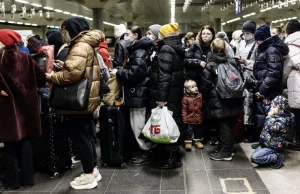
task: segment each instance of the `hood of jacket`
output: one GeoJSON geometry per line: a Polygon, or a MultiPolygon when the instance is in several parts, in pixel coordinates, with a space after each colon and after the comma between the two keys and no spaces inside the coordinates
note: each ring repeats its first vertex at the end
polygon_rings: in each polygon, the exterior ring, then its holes
{"type": "Polygon", "coordinates": [[[146,37],[144,37],[134,43],[130,48],[129,46],[129,50],[134,51],[140,49],[148,50],[149,49],[153,46],[153,41],[146,37]]]}
{"type": "Polygon", "coordinates": [[[167,37],[162,41],[159,42],[163,42],[163,45],[167,45],[173,48],[176,52],[178,54],[182,56],[186,55],[185,54],[185,50],[182,48],[182,44],[181,39],[179,36],[170,36],[172,37],[167,37]]]}
{"type": "Polygon", "coordinates": [[[82,32],[73,39],[71,43],[71,47],[75,44],[79,42],[81,42],[86,43],[90,45],[94,48],[98,47],[101,42],[104,38],[102,34],[95,30],[96,31],[86,31],[82,32]]]}
{"type": "Polygon", "coordinates": [[[198,90],[196,93],[197,94],[192,95],[188,93],[185,91],[184,92],[184,96],[187,97],[200,97],[200,94],[198,90]]]}
{"type": "Polygon", "coordinates": [[[108,49],[108,45],[106,41],[104,41],[100,43],[99,47],[102,48],[108,49]]]}
{"type": "Polygon", "coordinates": [[[298,46],[300,46],[300,31],[299,31],[297,32],[296,32],[292,34],[289,35],[285,40],[285,42],[287,45],[292,44],[298,46]]]}
{"type": "Polygon", "coordinates": [[[208,62],[214,62],[218,64],[220,63],[224,63],[228,61],[228,56],[227,58],[226,54],[216,53],[217,54],[213,54],[209,57],[208,62]]]}
{"type": "Polygon", "coordinates": [[[257,47],[262,51],[265,50],[270,47],[272,46],[278,49],[282,55],[283,56],[287,56],[289,52],[289,48],[288,47],[278,36],[279,35],[274,35],[276,36],[273,36],[267,39],[257,47]]]}

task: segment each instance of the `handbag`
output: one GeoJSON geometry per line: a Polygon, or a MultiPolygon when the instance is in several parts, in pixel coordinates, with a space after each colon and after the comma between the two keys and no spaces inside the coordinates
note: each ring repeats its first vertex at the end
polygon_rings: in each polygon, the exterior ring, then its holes
{"type": "MultiPolygon", "coordinates": [[[[85,78],[84,78],[76,83],[68,85],[59,85],[53,84],[49,103],[51,108],[58,110],[75,111],[79,111],[86,110],[88,107],[91,84],[93,80],[93,71],[94,61],[92,67],[90,73],[89,79],[85,78]]],[[[94,53],[94,60],[95,60],[96,53],[94,53]]]]}

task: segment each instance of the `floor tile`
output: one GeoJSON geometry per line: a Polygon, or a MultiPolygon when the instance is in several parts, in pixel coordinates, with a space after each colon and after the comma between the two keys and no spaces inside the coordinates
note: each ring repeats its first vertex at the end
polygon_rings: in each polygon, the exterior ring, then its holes
{"type": "Polygon", "coordinates": [[[250,189],[255,190],[267,190],[266,186],[264,184],[255,170],[251,169],[232,169],[228,170],[207,170],[211,186],[213,190],[223,190],[221,189],[225,188],[228,190],[244,190],[246,191],[250,189]],[[224,180],[224,186],[220,185],[222,184],[222,180],[224,180]],[[249,186],[248,188],[247,186],[247,182],[249,186]]]}
{"type": "Polygon", "coordinates": [[[125,191],[109,191],[104,194],[160,194],[160,191],[145,191],[139,192],[125,191]]]}
{"type": "Polygon", "coordinates": [[[300,194],[300,190],[298,189],[294,190],[290,189],[284,190],[272,189],[268,190],[270,191],[270,194],[300,194]]]}
{"type": "Polygon", "coordinates": [[[185,194],[185,191],[183,190],[169,191],[163,191],[162,189],[161,194],[185,194]]]}
{"type": "MultiPolygon", "coordinates": [[[[227,190],[227,192],[223,192],[222,190],[213,190],[212,193],[215,194],[221,194],[234,193],[238,193],[236,194],[241,193],[249,193],[253,194],[251,193],[260,194],[269,194],[271,193],[267,190],[252,190],[252,192],[246,192],[243,190],[227,190]]],[[[282,192],[281,194],[283,194],[282,192]]]]}
{"type": "Polygon", "coordinates": [[[50,194],[50,192],[41,192],[27,191],[4,191],[0,193],[3,194],[50,194]]]}
{"type": "MultiPolygon", "coordinates": [[[[82,173],[82,169],[80,168],[78,168],[73,171],[67,174],[63,179],[57,186],[53,192],[53,193],[57,194],[58,193],[64,194],[62,193],[77,193],[79,194],[83,192],[81,191],[72,189],[70,186],[70,182],[75,178],[82,173]]],[[[114,172],[115,171],[100,171],[101,175],[102,175],[102,179],[98,184],[97,188],[90,190],[86,190],[85,193],[104,193],[114,172]]]]}
{"type": "Polygon", "coordinates": [[[177,169],[171,170],[163,170],[162,173],[161,190],[184,190],[184,178],[183,169],[181,168],[177,169]]]}
{"type": "Polygon", "coordinates": [[[210,190],[209,182],[207,176],[206,171],[204,170],[186,170],[186,182],[187,190],[190,191],[197,191],[201,192],[210,190]]]}
{"type": "Polygon", "coordinates": [[[108,191],[131,191],[135,192],[154,191],[159,191],[160,189],[161,171],[135,171],[117,170],[114,174],[112,179],[107,190],[108,191]]]}
{"type": "Polygon", "coordinates": [[[203,190],[199,191],[187,191],[187,194],[212,194],[212,191],[210,190],[203,190]]]}
{"type": "Polygon", "coordinates": [[[204,162],[203,158],[202,153],[190,152],[188,152],[184,154],[182,158],[184,168],[187,170],[203,170],[205,169],[204,162]]]}

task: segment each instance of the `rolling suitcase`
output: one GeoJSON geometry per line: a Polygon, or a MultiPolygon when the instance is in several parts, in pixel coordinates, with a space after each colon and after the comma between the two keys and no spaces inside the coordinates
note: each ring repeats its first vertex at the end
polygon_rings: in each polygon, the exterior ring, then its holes
{"type": "Polygon", "coordinates": [[[107,106],[105,105],[100,108],[100,130],[99,135],[100,139],[101,155],[102,164],[104,167],[111,166],[116,166],[120,165],[122,168],[126,168],[126,162],[129,157],[129,144],[128,137],[130,126],[128,126],[129,122],[129,113],[128,109],[123,106],[107,106]]]}

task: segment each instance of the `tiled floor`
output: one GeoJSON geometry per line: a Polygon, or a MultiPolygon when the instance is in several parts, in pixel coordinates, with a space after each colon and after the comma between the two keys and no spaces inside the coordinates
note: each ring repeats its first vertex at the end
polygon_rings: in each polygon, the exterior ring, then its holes
{"type": "MultiPolygon", "coordinates": [[[[261,194],[268,194],[269,192],[264,184],[239,145],[236,145],[236,153],[233,161],[220,162],[209,160],[209,154],[214,148],[210,146],[206,146],[204,150],[194,150],[188,154],[183,151],[183,167],[173,170],[158,170],[155,166],[150,164],[145,166],[135,167],[129,166],[125,169],[103,168],[100,169],[103,179],[98,185],[97,189],[80,191],[71,189],[69,185],[70,181],[81,173],[81,169],[80,164],[75,166],[74,170],[61,174],[57,179],[50,179],[47,174],[37,173],[35,179],[36,182],[34,187],[25,189],[21,189],[13,193],[24,194],[32,193],[37,194],[56,193],[79,194],[83,193],[102,194],[213,194],[229,193],[227,194],[239,193],[250,194],[254,193],[261,194]]],[[[11,193],[3,191],[2,193],[11,193]]]]}

